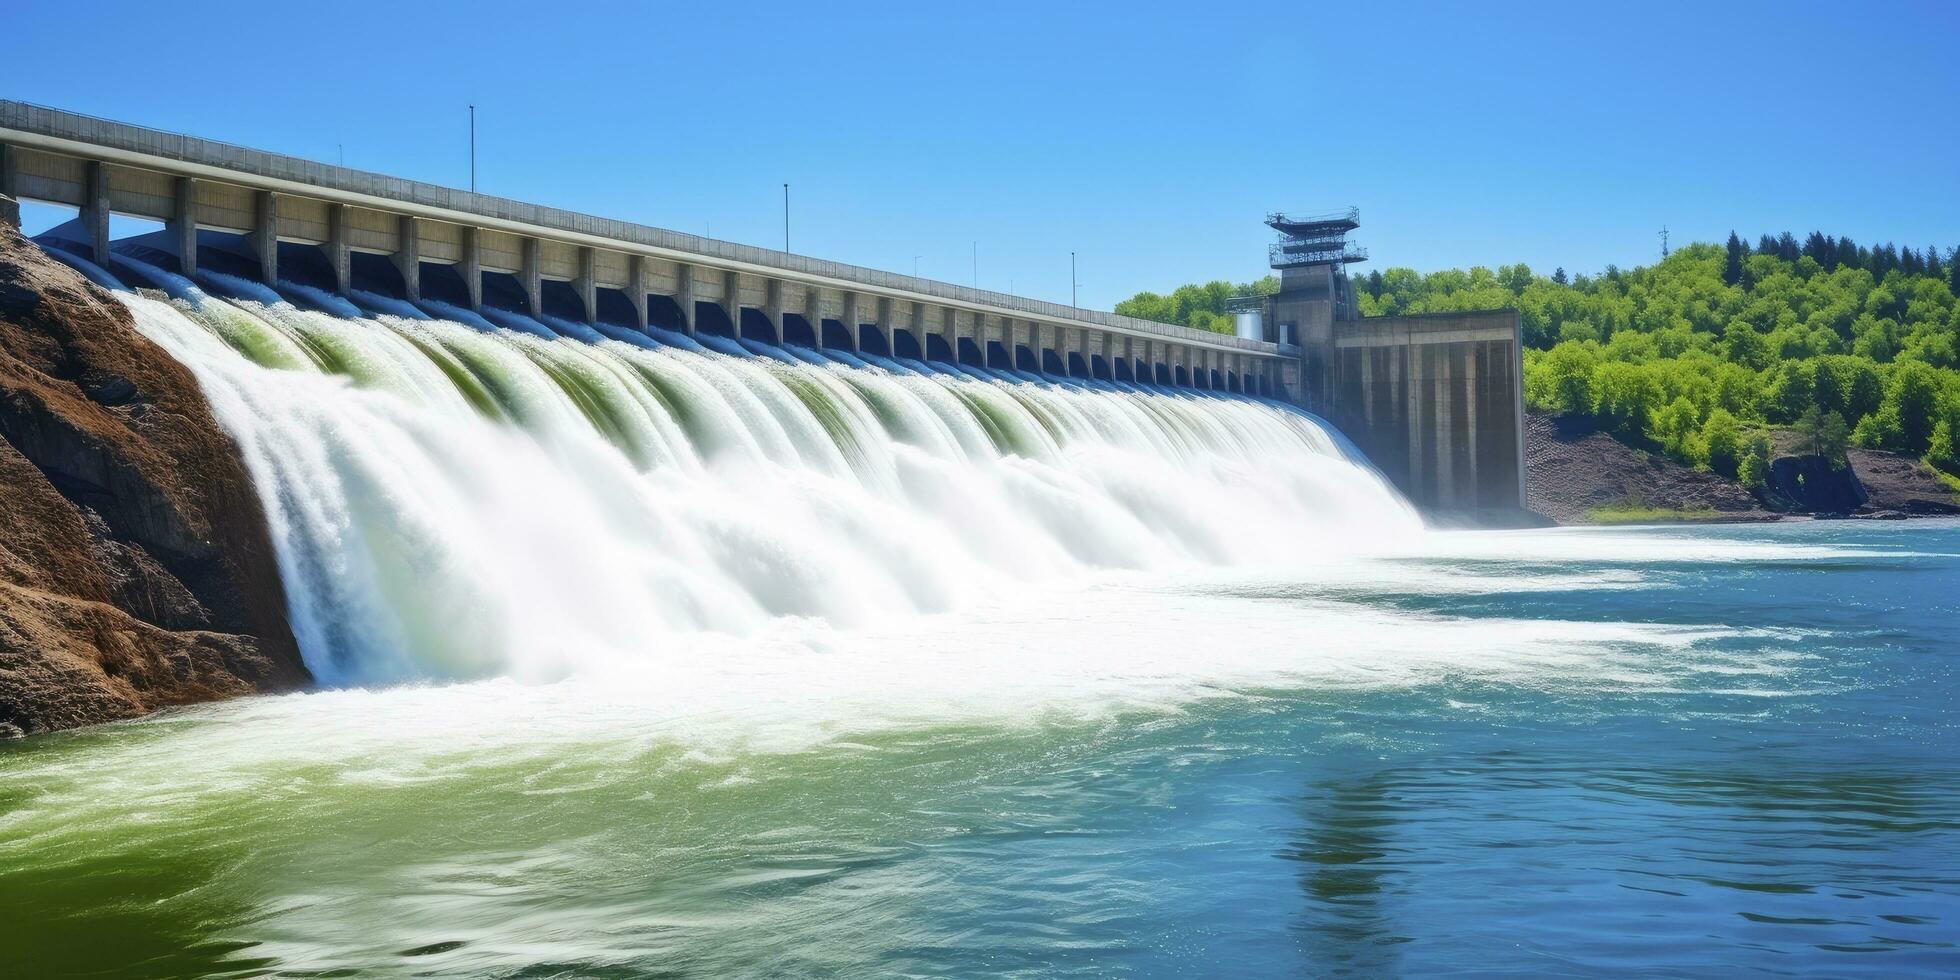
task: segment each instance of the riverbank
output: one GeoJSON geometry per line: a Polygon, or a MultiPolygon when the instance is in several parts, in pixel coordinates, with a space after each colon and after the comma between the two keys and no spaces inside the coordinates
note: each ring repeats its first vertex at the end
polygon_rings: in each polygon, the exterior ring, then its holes
{"type": "Polygon", "coordinates": [[[0,737],[13,737],[142,715],[158,708],[296,687],[309,680],[286,620],[285,597],[262,509],[235,446],[219,427],[190,372],[136,330],[126,308],[10,229],[0,227],[0,500],[0,731],[0,737]]]}
{"type": "MultiPolygon", "coordinates": [[[[1560,524],[1691,523],[1738,523],[1821,517],[1885,519],[1960,515],[1960,496],[1920,460],[1894,453],[1861,449],[1849,450],[1845,493],[1854,485],[1864,496],[1863,503],[1844,509],[1808,507],[1787,498],[1756,496],[1736,481],[1621,442],[1597,428],[1584,416],[1528,415],[1525,447],[1529,464],[1527,492],[1528,508],[1560,524]]],[[[1790,469],[1803,458],[1783,455],[1778,461],[1790,469]]],[[[1779,450],[1789,450],[1791,439],[1778,437],[1779,450]]]]}

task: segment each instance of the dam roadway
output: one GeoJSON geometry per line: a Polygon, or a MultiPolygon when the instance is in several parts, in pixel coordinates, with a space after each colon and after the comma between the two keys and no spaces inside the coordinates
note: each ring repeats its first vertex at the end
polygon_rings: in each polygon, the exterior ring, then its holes
{"type": "Polygon", "coordinates": [[[679,331],[1123,382],[1132,381],[1300,400],[1298,348],[891,273],[309,161],[18,102],[0,100],[0,219],[18,225],[20,200],[70,206],[79,210],[68,240],[99,264],[108,264],[111,214],[160,221],[166,230],[144,241],[175,256],[187,275],[219,251],[230,269],[255,267],[261,281],[309,279],[343,293],[359,283],[412,300],[438,299],[475,310],[491,304],[645,330],[651,325],[679,331]]]}

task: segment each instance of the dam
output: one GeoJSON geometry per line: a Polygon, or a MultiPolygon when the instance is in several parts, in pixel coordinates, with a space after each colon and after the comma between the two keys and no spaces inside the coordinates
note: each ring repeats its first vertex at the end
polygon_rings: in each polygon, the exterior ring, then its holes
{"type": "Polygon", "coordinates": [[[1515,513],[1523,502],[1521,344],[1514,310],[1387,322],[1358,318],[1340,260],[1274,246],[1283,286],[1255,335],[1226,335],[907,276],[374,174],[12,101],[0,101],[0,219],[18,225],[19,200],[76,207],[78,218],[48,235],[105,268],[111,263],[111,214],[162,222],[164,230],[130,243],[187,278],[209,268],[274,286],[286,282],[344,296],[355,290],[478,313],[497,308],[584,326],[601,336],[662,331],[735,351],[775,345],[1051,379],[1269,399],[1312,410],[1338,427],[1424,512],[1475,517],[1515,513]]]}

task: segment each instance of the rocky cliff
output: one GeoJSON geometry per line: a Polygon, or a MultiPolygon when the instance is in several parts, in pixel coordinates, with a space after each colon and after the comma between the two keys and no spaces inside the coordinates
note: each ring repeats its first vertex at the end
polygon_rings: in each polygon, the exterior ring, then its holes
{"type": "Polygon", "coordinates": [[[1782,454],[1773,460],[1769,490],[1760,499],[1734,480],[1682,464],[1651,451],[1627,445],[1601,431],[1590,417],[1535,415],[1527,416],[1528,508],[1561,524],[1598,523],[1601,511],[1622,508],[1653,509],[1658,515],[1673,512],[1699,520],[1762,521],[1791,516],[1903,517],[1960,515],[1960,500],[1925,463],[1913,457],[1873,450],[1850,449],[1845,467],[1831,467],[1815,456],[1790,456],[1797,442],[1792,432],[1779,431],[1772,434],[1782,454]]]}
{"type": "Polygon", "coordinates": [[[285,617],[286,605],[264,516],[234,445],[215,421],[191,373],[136,331],[128,312],[111,297],[0,225],[0,736],[28,734],[138,715],[157,708],[298,686],[308,679],[285,617]]]}

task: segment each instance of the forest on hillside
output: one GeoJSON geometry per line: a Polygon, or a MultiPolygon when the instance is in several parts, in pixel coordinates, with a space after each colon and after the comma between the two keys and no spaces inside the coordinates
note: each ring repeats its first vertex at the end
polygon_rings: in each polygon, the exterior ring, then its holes
{"type": "MultiPolygon", "coordinates": [[[[1393,267],[1353,278],[1362,311],[1368,316],[1515,307],[1520,310],[1524,334],[1527,404],[1535,411],[1588,414],[1622,439],[1751,483],[1761,480],[1770,449],[1765,427],[1795,427],[1814,450],[1836,456],[1845,442],[1920,456],[1948,475],[1960,474],[1960,305],[1960,262],[1953,251],[1860,245],[1848,238],[1815,233],[1802,240],[1786,232],[1750,242],[1732,233],[1726,245],[1699,243],[1680,248],[1654,265],[1623,269],[1611,265],[1597,275],[1538,274],[1523,264],[1428,273],[1393,267]]],[[[1258,284],[1185,286],[1166,296],[1144,292],[1116,306],[1121,313],[1229,332],[1224,298],[1277,285],[1269,278],[1258,284]]]]}

